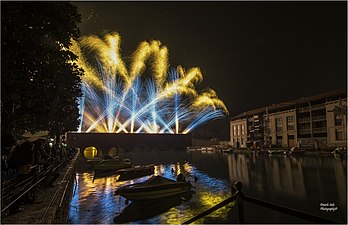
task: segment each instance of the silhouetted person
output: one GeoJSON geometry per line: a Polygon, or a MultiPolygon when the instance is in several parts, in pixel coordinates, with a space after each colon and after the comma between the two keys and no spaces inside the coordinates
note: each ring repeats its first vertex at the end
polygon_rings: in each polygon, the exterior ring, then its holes
{"type": "MultiPolygon", "coordinates": [[[[1,136],[1,140],[2,168],[1,175],[2,173],[2,182],[6,180],[16,179],[16,182],[20,182],[24,176],[26,176],[30,173],[31,169],[31,163],[20,162],[19,158],[15,158],[18,156],[16,153],[18,151],[18,147],[16,146],[17,142],[13,135],[9,134],[5,134],[1,136]]],[[[9,213],[12,214],[19,212],[23,210],[20,206],[21,198],[15,202],[9,207],[9,213]]],[[[16,199],[21,193],[17,193],[12,199],[16,199]]]]}
{"type": "Polygon", "coordinates": [[[3,134],[1,138],[1,180],[2,182],[8,180],[9,180],[17,176],[18,175],[18,171],[14,168],[10,168],[9,166],[9,162],[11,155],[12,151],[15,147],[17,142],[13,136],[14,135],[8,134],[3,134]]]}
{"type": "Polygon", "coordinates": [[[61,173],[52,170],[53,168],[48,166],[52,165],[52,161],[50,157],[47,153],[45,149],[45,144],[44,140],[40,139],[37,140],[33,142],[34,146],[34,164],[37,165],[41,166],[43,169],[43,171],[49,170],[46,175],[45,184],[46,182],[47,187],[54,187],[53,183],[59,178],[60,174],[61,173]]]}

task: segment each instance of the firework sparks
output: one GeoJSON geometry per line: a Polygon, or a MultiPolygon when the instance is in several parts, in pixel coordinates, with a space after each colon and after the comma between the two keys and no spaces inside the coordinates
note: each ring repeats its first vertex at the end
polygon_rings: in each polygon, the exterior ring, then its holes
{"type": "Polygon", "coordinates": [[[201,93],[195,89],[195,85],[202,80],[203,76],[199,68],[191,68],[186,71],[180,66],[168,72],[168,49],[159,41],[141,42],[132,56],[132,61],[128,70],[122,59],[120,51],[121,37],[116,33],[106,34],[103,39],[96,36],[84,36],[77,42],[73,42],[71,49],[78,57],[78,65],[83,68],[85,72],[83,79],[83,96],[80,100],[80,111],[81,117],[80,132],[137,133],[187,133],[202,124],[214,119],[220,118],[228,113],[226,106],[218,97],[215,91],[210,89],[201,93]],[[151,66],[152,78],[145,80],[141,77],[146,69],[146,65],[151,66]],[[87,59],[88,54],[92,54],[97,60],[95,68],[87,59]]]}

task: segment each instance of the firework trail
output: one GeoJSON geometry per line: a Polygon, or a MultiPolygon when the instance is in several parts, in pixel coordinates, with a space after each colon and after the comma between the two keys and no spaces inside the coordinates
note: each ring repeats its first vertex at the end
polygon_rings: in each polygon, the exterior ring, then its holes
{"type": "Polygon", "coordinates": [[[220,118],[229,113],[227,109],[214,90],[208,89],[200,93],[195,89],[195,85],[203,80],[203,76],[199,68],[191,68],[187,70],[180,66],[175,69],[169,69],[168,56],[168,49],[160,41],[154,40],[150,42],[141,42],[131,58],[129,69],[122,59],[120,51],[121,37],[116,33],[109,33],[102,39],[96,36],[83,36],[78,42],[74,41],[70,49],[78,56],[78,64],[85,72],[83,79],[83,97],[79,100],[81,120],[78,132],[139,133],[160,133],[185,134],[208,121],[220,118]],[[152,78],[145,79],[141,76],[148,70],[147,65],[151,70],[152,78]]]}

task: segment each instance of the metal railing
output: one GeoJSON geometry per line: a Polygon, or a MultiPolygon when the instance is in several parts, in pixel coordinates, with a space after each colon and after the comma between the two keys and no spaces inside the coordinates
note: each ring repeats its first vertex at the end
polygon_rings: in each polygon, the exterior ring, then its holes
{"type": "Polygon", "coordinates": [[[297,119],[298,123],[301,123],[310,122],[310,118],[308,117],[304,117],[306,118],[299,118],[297,119]]]}
{"type": "MultiPolygon", "coordinates": [[[[69,184],[70,184],[70,180],[72,177],[73,172],[75,168],[76,161],[79,155],[79,151],[74,155],[72,155],[69,159],[64,162],[64,167],[67,166],[67,163],[70,162],[68,167],[64,174],[63,178],[55,192],[41,219],[39,223],[40,224],[41,224],[49,222],[49,218],[48,218],[51,213],[50,212],[54,209],[53,205],[56,204],[60,194],[60,198],[58,206],[59,209],[62,206],[64,198],[65,198],[67,189],[69,184]],[[65,188],[64,189],[62,193],[61,188],[65,188]]],[[[60,167],[55,167],[58,168],[60,167]]]]}
{"type": "MultiPolygon", "coordinates": [[[[326,116],[325,115],[321,115],[319,116],[312,116],[312,121],[324,121],[326,120],[326,116]]],[[[303,118],[299,118],[297,119],[298,123],[305,123],[310,122],[310,117],[305,117],[303,118]]]]}
{"type": "Polygon", "coordinates": [[[318,116],[312,116],[312,121],[322,121],[326,120],[326,115],[322,115],[318,116]]]}
{"type": "Polygon", "coordinates": [[[46,179],[49,172],[58,170],[61,168],[66,166],[67,162],[71,160],[75,155],[73,155],[66,159],[56,165],[52,165],[47,168],[43,171],[38,171],[40,172],[35,171],[32,175],[26,178],[19,182],[18,183],[17,178],[2,182],[1,195],[1,200],[2,206],[1,213],[4,213],[8,209],[16,202],[20,200],[23,196],[27,194],[32,190],[36,188],[42,181],[46,179]]]}
{"type": "Polygon", "coordinates": [[[239,218],[239,223],[242,224],[244,223],[244,203],[245,201],[274,210],[296,217],[310,221],[316,223],[327,224],[331,224],[344,223],[342,222],[330,220],[320,217],[298,210],[287,207],[269,202],[245,195],[242,190],[242,186],[243,186],[241,182],[237,181],[235,185],[238,191],[230,197],[220,203],[209,209],[190,219],[184,222],[183,224],[189,224],[207,215],[220,208],[225,206],[231,202],[237,201],[237,205],[239,218]]]}
{"type": "Polygon", "coordinates": [[[325,105],[321,104],[317,105],[311,105],[311,108],[310,106],[300,107],[298,108],[298,112],[306,112],[310,110],[314,111],[312,110],[324,109],[325,107],[325,105]]]}
{"type": "Polygon", "coordinates": [[[311,133],[311,131],[308,127],[308,129],[299,129],[299,133],[302,134],[306,134],[311,133]]]}

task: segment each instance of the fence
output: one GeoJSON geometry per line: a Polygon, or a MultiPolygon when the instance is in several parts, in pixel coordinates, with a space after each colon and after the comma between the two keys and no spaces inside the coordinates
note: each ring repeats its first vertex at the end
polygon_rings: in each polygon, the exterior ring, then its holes
{"type": "Polygon", "coordinates": [[[33,167],[33,174],[28,177],[20,181],[15,178],[2,182],[1,189],[1,214],[7,211],[11,206],[22,198],[26,196],[26,200],[33,202],[35,199],[35,191],[37,187],[42,181],[46,179],[50,171],[56,171],[63,167],[66,167],[67,163],[75,156],[76,158],[77,154],[73,154],[73,155],[58,163],[50,165],[49,167],[42,171],[40,169],[38,166],[33,167]]]}

